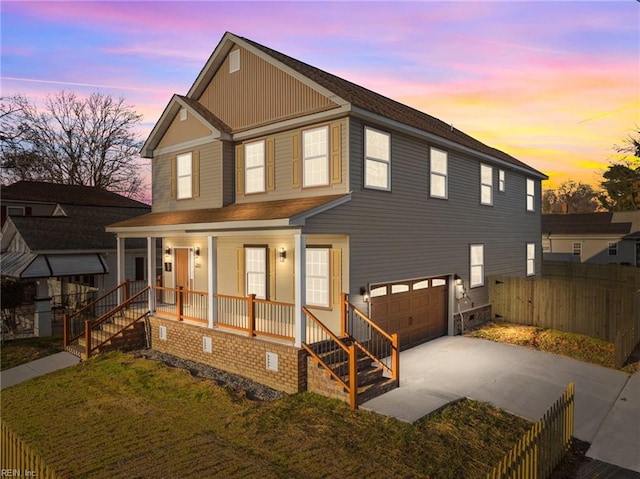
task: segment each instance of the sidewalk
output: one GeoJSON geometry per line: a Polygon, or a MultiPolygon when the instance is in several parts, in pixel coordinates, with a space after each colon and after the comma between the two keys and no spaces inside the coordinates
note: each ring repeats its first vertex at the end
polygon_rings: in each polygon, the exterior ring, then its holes
{"type": "Polygon", "coordinates": [[[64,351],[6,370],[0,372],[0,389],[4,389],[32,378],[39,376],[80,363],[80,359],[69,353],[64,351]]]}
{"type": "Polygon", "coordinates": [[[488,403],[536,422],[565,390],[570,382],[575,383],[575,425],[574,436],[592,444],[586,456],[640,473],[640,373],[632,376],[623,372],[585,363],[561,356],[520,347],[478,339],[457,336],[440,338],[402,352],[400,356],[400,387],[363,404],[361,408],[370,410],[408,422],[413,422],[453,401],[463,398],[470,398],[488,403]]]}

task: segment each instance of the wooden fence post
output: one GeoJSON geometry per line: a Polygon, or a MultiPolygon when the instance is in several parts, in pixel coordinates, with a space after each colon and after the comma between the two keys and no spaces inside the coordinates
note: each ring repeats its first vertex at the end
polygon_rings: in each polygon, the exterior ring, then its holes
{"type": "Polygon", "coordinates": [[[399,342],[397,333],[391,333],[392,343],[392,378],[397,384],[399,387],[399,373],[400,361],[399,342]]]}
{"type": "Polygon", "coordinates": [[[70,326],[69,321],[69,314],[64,312],[63,317],[63,346],[64,348],[68,347],[69,343],[69,332],[70,326]]]}
{"type": "Polygon", "coordinates": [[[177,310],[179,321],[183,321],[184,320],[183,316],[184,312],[183,308],[184,300],[183,293],[184,295],[184,287],[182,286],[178,286],[177,299],[177,310]]]}
{"type": "Polygon", "coordinates": [[[85,341],[86,355],[87,359],[89,359],[91,350],[91,320],[85,320],[85,341]]]}
{"type": "Polygon", "coordinates": [[[358,409],[358,390],[357,367],[357,352],[356,347],[353,343],[348,347],[349,361],[349,372],[350,406],[354,409],[358,409]]]}
{"type": "Polygon", "coordinates": [[[347,323],[346,325],[347,320],[348,296],[346,293],[341,293],[341,334],[343,337],[347,336],[347,323]]]}
{"type": "Polygon", "coordinates": [[[256,295],[251,293],[248,297],[248,306],[249,322],[248,326],[249,330],[249,336],[251,337],[255,336],[255,299],[256,295]]]}

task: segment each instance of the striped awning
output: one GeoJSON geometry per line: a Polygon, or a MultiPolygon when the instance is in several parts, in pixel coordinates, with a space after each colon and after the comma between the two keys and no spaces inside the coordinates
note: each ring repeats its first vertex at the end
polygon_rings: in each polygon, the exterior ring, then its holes
{"type": "Polygon", "coordinates": [[[0,275],[18,279],[55,277],[79,275],[108,274],[108,269],[104,258],[100,253],[69,254],[44,254],[13,252],[5,252],[0,255],[0,275]]]}

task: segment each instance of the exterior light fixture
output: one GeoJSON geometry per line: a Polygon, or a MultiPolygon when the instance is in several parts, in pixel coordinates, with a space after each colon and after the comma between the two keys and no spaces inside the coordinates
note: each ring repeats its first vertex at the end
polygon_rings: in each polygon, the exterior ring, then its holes
{"type": "Polygon", "coordinates": [[[360,290],[360,295],[361,295],[364,302],[369,302],[369,295],[366,287],[361,287],[360,290]]]}
{"type": "Polygon", "coordinates": [[[165,250],[165,255],[170,256],[171,254],[171,248],[169,247],[168,246],[165,250]]]}
{"type": "Polygon", "coordinates": [[[196,258],[200,256],[200,247],[198,246],[196,246],[194,250],[194,253],[196,258]]]}
{"type": "Polygon", "coordinates": [[[286,258],[286,251],[284,247],[281,247],[280,251],[279,252],[279,256],[280,262],[284,262],[286,258]]]}

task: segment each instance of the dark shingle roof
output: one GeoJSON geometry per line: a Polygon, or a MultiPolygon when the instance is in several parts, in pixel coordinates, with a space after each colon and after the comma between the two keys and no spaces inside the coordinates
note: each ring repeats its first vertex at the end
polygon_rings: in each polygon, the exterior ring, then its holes
{"type": "Polygon", "coordinates": [[[199,102],[182,95],[175,95],[179,98],[186,103],[192,108],[214,127],[220,131],[226,133],[231,133],[232,129],[199,102]]]}
{"type": "Polygon", "coordinates": [[[612,223],[613,213],[588,213],[584,214],[546,214],[542,215],[542,235],[557,234],[575,235],[594,234],[605,234],[624,235],[630,233],[632,224],[627,222],[623,223],[612,223]]]}
{"type": "Polygon", "coordinates": [[[264,46],[246,38],[240,37],[246,42],[282,63],[336,94],[353,105],[365,110],[397,121],[454,142],[477,151],[494,157],[514,165],[528,169],[541,175],[546,176],[508,154],[486,145],[461,131],[432,116],[324,71],[264,46]]]}
{"type": "MultiPolygon", "coordinates": [[[[82,250],[112,250],[116,248],[116,239],[114,234],[105,232],[105,225],[150,212],[150,207],[132,208],[92,207],[88,206],[66,205],[62,207],[68,216],[39,217],[35,216],[13,216],[11,220],[31,251],[82,250]]],[[[143,248],[145,239],[139,246],[143,248]]]]}
{"type": "Polygon", "coordinates": [[[8,186],[2,186],[0,190],[0,197],[4,200],[78,205],[97,206],[106,206],[128,208],[149,207],[143,203],[97,187],[77,185],[68,185],[43,182],[19,181],[8,186]]]}

